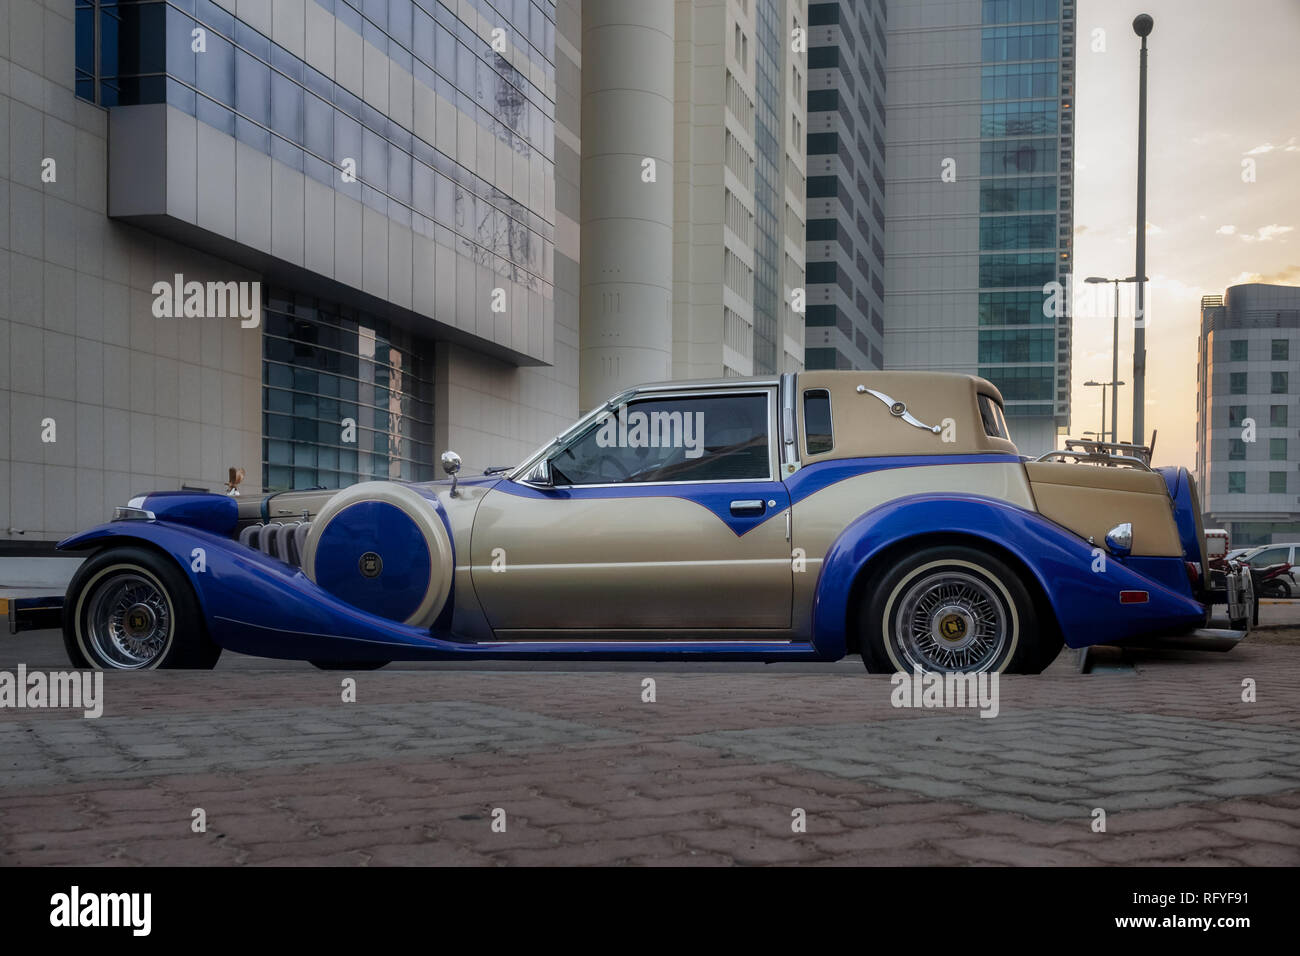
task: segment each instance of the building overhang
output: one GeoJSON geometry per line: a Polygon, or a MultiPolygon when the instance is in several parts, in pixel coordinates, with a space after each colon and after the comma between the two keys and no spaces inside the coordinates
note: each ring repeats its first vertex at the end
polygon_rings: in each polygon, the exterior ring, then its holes
{"type": "MultiPolygon", "coordinates": [[[[279,254],[267,236],[265,243],[242,234],[237,217],[241,169],[215,179],[202,175],[201,140],[218,142],[234,159],[241,149],[253,153],[235,139],[164,103],[116,107],[109,111],[108,216],[260,274],[267,281],[364,310],[424,338],[452,343],[516,366],[539,366],[553,364],[553,315],[464,316],[464,310],[449,309],[441,315],[415,306],[416,293],[408,288],[391,297],[371,291],[339,274],[328,274],[279,254]],[[225,209],[226,215],[205,215],[203,209],[225,209]],[[196,199],[200,190],[208,191],[202,203],[196,199]]],[[[265,168],[264,181],[248,185],[270,198],[272,166],[276,188],[304,194],[306,174],[257,153],[257,166],[265,168]]],[[[384,217],[385,234],[397,229],[401,248],[415,249],[414,230],[384,217]]],[[[427,285],[435,266],[430,260],[421,279],[427,285]]],[[[335,201],[360,204],[349,197],[339,196],[335,201]]],[[[413,287],[419,263],[412,263],[413,287]]],[[[157,277],[170,282],[171,274],[157,277]]]]}

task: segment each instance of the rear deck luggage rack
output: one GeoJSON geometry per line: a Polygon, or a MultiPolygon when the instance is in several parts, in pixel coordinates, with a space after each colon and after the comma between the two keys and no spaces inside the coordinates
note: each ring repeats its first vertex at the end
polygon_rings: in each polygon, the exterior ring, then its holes
{"type": "Polygon", "coordinates": [[[1066,439],[1065,448],[1050,451],[1040,456],[1036,461],[1065,460],[1108,466],[1125,466],[1150,471],[1152,447],[1126,443],[1104,442],[1084,439],[1066,439]]]}

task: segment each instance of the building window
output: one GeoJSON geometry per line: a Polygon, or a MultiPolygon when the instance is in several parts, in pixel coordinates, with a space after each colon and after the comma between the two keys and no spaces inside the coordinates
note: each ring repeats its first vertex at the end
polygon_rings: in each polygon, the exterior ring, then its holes
{"type": "Polygon", "coordinates": [[[373,315],[309,296],[267,289],[263,349],[263,486],[269,490],[343,487],[365,479],[430,480],[433,476],[433,383],[430,346],[373,315]]]}
{"type": "Polygon", "coordinates": [[[1271,359],[1274,361],[1289,361],[1289,341],[1286,339],[1273,339],[1271,342],[1271,359]]]}
{"type": "Polygon", "coordinates": [[[1288,424],[1288,406],[1284,405],[1274,405],[1270,407],[1270,426],[1277,427],[1286,427],[1288,424]]]}
{"type": "Polygon", "coordinates": [[[1230,375],[1230,394],[1245,394],[1247,391],[1248,377],[1246,372],[1232,372],[1230,375]]]}
{"type": "Polygon", "coordinates": [[[1287,482],[1288,474],[1284,471],[1271,471],[1269,474],[1269,494],[1287,493],[1287,482]]]}
{"type": "Polygon", "coordinates": [[[1057,280],[1056,257],[1051,253],[1020,253],[997,255],[980,255],[979,282],[981,287],[990,288],[1026,286],[1041,289],[1044,284],[1057,280]]]}
{"type": "Polygon", "coordinates": [[[980,250],[991,250],[1056,247],[1056,217],[1052,215],[1031,216],[1015,215],[982,217],[980,221],[980,250]]]}
{"type": "Polygon", "coordinates": [[[1051,309],[1044,307],[1047,301],[1040,291],[1026,292],[984,292],[979,294],[979,322],[980,326],[999,325],[1055,324],[1056,320],[1051,309]]]}
{"type": "Polygon", "coordinates": [[[1271,394],[1287,394],[1289,391],[1288,383],[1289,377],[1287,372],[1279,372],[1275,371],[1271,373],[1271,394]]]}
{"type": "Polygon", "coordinates": [[[1269,438],[1269,456],[1270,460],[1279,460],[1283,461],[1287,460],[1288,454],[1288,442],[1286,438],[1269,438]]]}
{"type": "Polygon", "coordinates": [[[1229,440],[1229,460],[1237,461],[1246,459],[1246,443],[1241,439],[1234,438],[1229,440]]]}
{"type": "Polygon", "coordinates": [[[1248,358],[1248,340],[1242,339],[1230,340],[1230,361],[1246,361],[1248,358]]]}
{"type": "Polygon", "coordinates": [[[1229,406],[1228,423],[1230,427],[1237,427],[1242,425],[1247,415],[1247,406],[1239,405],[1229,406]]]}
{"type": "Polygon", "coordinates": [[[978,361],[982,363],[1003,363],[1044,362],[1053,360],[1055,343],[1055,328],[1026,328],[1025,329],[983,330],[979,331],[978,350],[978,361]]]}
{"type": "Polygon", "coordinates": [[[1228,493],[1245,493],[1245,480],[1246,476],[1245,472],[1228,472],[1228,493]]]}

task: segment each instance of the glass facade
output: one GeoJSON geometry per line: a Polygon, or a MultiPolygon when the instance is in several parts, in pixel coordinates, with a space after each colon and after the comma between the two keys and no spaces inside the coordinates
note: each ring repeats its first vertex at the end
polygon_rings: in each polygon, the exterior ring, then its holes
{"type": "Polygon", "coordinates": [[[982,32],[979,266],[979,373],[999,386],[1007,402],[1008,416],[1054,416],[1061,427],[1068,413],[1069,319],[1044,313],[1044,286],[1057,281],[1069,289],[1070,255],[1070,146],[1072,127],[1068,120],[1073,53],[1073,0],[982,0],[982,32]]]}
{"type": "MultiPolygon", "coordinates": [[[[554,84],[555,0],[304,0],[334,15],[338,34],[352,30],[368,65],[377,49],[389,75],[409,75],[416,108],[382,111],[212,0],[76,0],[75,90],[78,97],[105,107],[166,103],[431,240],[545,301],[553,298],[555,226],[548,184],[554,182],[554,84]],[[505,28],[518,68],[478,34],[480,18],[505,28]]],[[[433,477],[433,343],[379,316],[318,298],[302,288],[271,288],[264,282],[262,478],[267,490],[340,486],[371,478],[426,480],[433,477]]]]}
{"type": "Polygon", "coordinates": [[[431,480],[434,476],[432,357],[423,343],[379,318],[320,299],[279,289],[264,289],[263,382],[263,486],[268,490],[341,487],[365,479],[431,480]]]}
{"type": "MultiPolygon", "coordinates": [[[[78,0],[77,94],[106,106],[165,102],[431,238],[443,241],[500,275],[550,299],[554,225],[536,212],[545,205],[518,185],[509,195],[470,170],[458,156],[448,156],[209,0],[113,3],[78,0]],[[204,52],[195,52],[195,30],[203,30],[204,52]],[[347,159],[355,162],[355,176],[342,176],[347,159]]],[[[343,0],[308,0],[323,5],[425,86],[528,161],[534,184],[553,179],[554,103],[456,16],[436,0],[348,3],[343,0]]],[[[553,38],[554,5],[523,2],[491,15],[543,43],[553,38]]],[[[531,44],[523,44],[533,56],[542,56],[531,44]]]]}

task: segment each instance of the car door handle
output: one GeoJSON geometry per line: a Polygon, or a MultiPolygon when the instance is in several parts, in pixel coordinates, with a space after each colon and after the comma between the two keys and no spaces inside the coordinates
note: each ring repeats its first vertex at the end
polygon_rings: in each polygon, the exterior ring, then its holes
{"type": "Polygon", "coordinates": [[[764,514],[765,508],[765,502],[761,499],[749,499],[745,500],[733,500],[730,504],[730,511],[733,516],[752,516],[764,514]]]}

